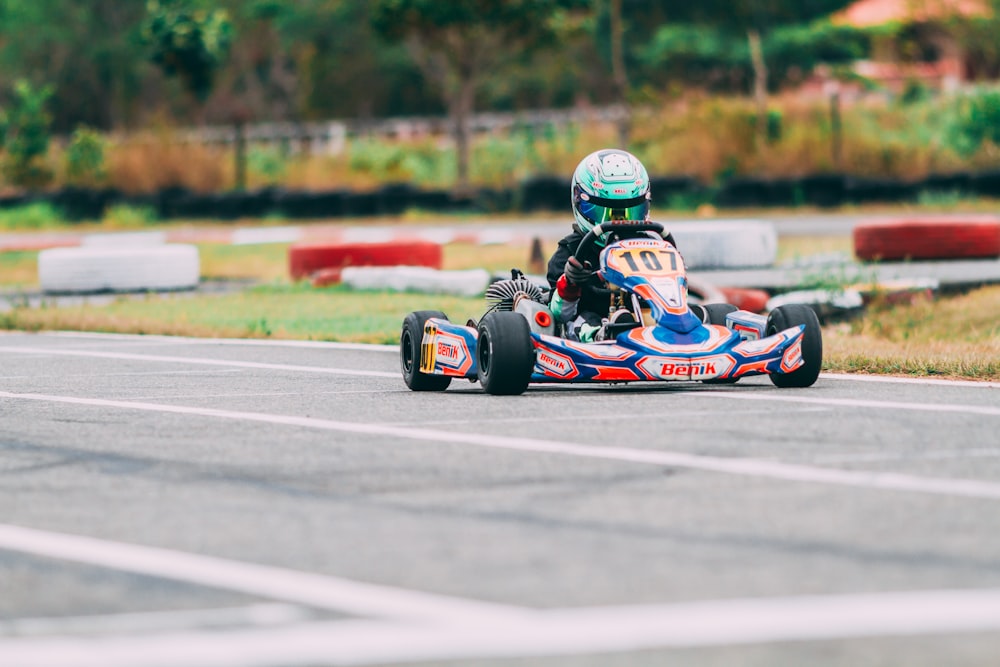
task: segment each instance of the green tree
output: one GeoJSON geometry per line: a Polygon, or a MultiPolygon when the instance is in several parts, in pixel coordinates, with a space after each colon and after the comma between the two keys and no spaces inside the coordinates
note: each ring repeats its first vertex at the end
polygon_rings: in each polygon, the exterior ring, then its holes
{"type": "Polygon", "coordinates": [[[50,84],[55,88],[50,105],[54,132],[68,133],[80,123],[105,129],[134,122],[150,91],[155,89],[149,80],[157,75],[153,67],[146,63],[138,36],[138,27],[144,12],[143,3],[114,0],[1,0],[3,11],[0,27],[0,88],[9,90],[17,79],[24,78],[36,85],[50,84]]]}
{"type": "MultiPolygon", "coordinates": [[[[752,77],[752,68],[748,44],[743,40],[732,40],[730,36],[710,26],[683,24],[668,24],[659,28],[651,40],[637,49],[638,60],[647,71],[655,73],[658,86],[676,82],[714,90],[734,90],[743,87],[752,77]]],[[[819,64],[847,64],[863,58],[871,51],[870,40],[865,31],[848,26],[839,26],[822,19],[807,25],[783,26],[770,32],[763,40],[764,57],[768,63],[769,81],[771,88],[793,77],[805,77],[819,64]]]]}
{"type": "Polygon", "coordinates": [[[53,92],[51,85],[36,89],[26,80],[17,81],[14,89],[15,99],[9,111],[0,110],[0,135],[3,139],[4,156],[3,165],[4,176],[12,184],[33,189],[47,185],[52,179],[52,171],[45,162],[51,137],[51,116],[45,107],[53,92]]]}
{"type": "Polygon", "coordinates": [[[206,0],[148,0],[146,19],[142,27],[142,36],[152,48],[151,60],[160,67],[167,76],[178,76],[183,82],[187,90],[200,100],[204,100],[211,91],[214,75],[226,60],[233,37],[232,24],[226,11],[215,8],[206,0]]]}
{"type": "Polygon", "coordinates": [[[560,7],[556,0],[473,0],[451,3],[438,0],[374,0],[372,22],[377,33],[392,41],[405,42],[426,77],[439,86],[452,123],[457,155],[457,174],[456,193],[468,192],[471,145],[469,121],[474,109],[476,95],[485,78],[512,58],[522,57],[532,48],[546,44],[551,34],[549,21],[560,7]]]}
{"type": "Polygon", "coordinates": [[[691,3],[677,4],[670,14],[675,22],[700,24],[713,26],[730,35],[743,34],[747,40],[754,77],[753,89],[757,107],[757,137],[759,145],[763,145],[767,131],[767,88],[768,74],[763,45],[763,37],[770,31],[782,26],[806,24],[817,18],[827,16],[851,4],[853,0],[743,0],[736,2],[729,0],[701,0],[691,3]]]}

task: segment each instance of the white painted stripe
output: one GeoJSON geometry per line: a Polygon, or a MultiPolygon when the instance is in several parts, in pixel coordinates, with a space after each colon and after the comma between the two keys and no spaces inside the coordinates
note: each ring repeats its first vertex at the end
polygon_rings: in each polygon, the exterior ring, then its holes
{"type": "Polygon", "coordinates": [[[896,401],[887,401],[795,395],[787,395],[777,390],[754,393],[743,391],[704,391],[685,395],[692,395],[752,401],[781,402],[841,407],[928,412],[956,413],[989,416],[1000,416],[1000,407],[941,403],[916,403],[896,401]]]}
{"type": "MultiPolygon", "coordinates": [[[[33,336],[61,338],[74,338],[98,340],[111,340],[141,342],[161,342],[169,344],[213,345],[280,347],[389,352],[398,352],[398,345],[355,343],[324,341],[267,339],[219,338],[200,338],[176,336],[103,333],[63,331],[47,331],[30,334],[33,336]]],[[[0,331],[0,336],[7,335],[25,336],[24,332],[0,331]]]]}
{"type": "Polygon", "coordinates": [[[1000,591],[939,590],[895,593],[725,600],[631,607],[557,610],[524,614],[494,621],[473,616],[448,625],[397,624],[368,621],[316,622],[289,627],[99,639],[0,640],[0,663],[26,667],[172,667],[196,664],[202,667],[259,667],[325,665],[358,665],[497,658],[522,658],[664,649],[895,636],[920,636],[1000,630],[1000,591]]]}
{"type": "Polygon", "coordinates": [[[67,617],[63,616],[44,618],[18,618],[0,621],[0,636],[19,636],[69,634],[115,634],[149,632],[163,632],[181,630],[203,630],[210,627],[226,627],[280,625],[304,622],[314,614],[300,606],[278,603],[265,603],[229,608],[197,609],[137,612],[129,613],[67,617]]]}
{"type": "MultiPolygon", "coordinates": [[[[151,355],[90,350],[72,350],[43,347],[0,346],[0,352],[20,354],[34,354],[72,356],[170,363],[175,364],[182,363],[330,374],[390,378],[401,378],[401,373],[266,363],[179,356],[151,355]]],[[[771,391],[755,394],[738,391],[707,391],[689,395],[732,398],[743,400],[778,401],[815,404],[815,405],[920,411],[968,413],[995,416],[1000,415],[1000,408],[955,404],[937,404],[877,401],[784,395],[771,391]]],[[[600,386],[592,384],[572,386],[576,389],[600,386]]],[[[398,346],[381,346],[388,347],[398,354],[398,346]]],[[[967,383],[976,386],[982,386],[981,383],[967,383]]],[[[195,342],[202,339],[186,339],[195,342]]],[[[235,343],[239,341],[227,339],[235,343]]]]}
{"type": "Polygon", "coordinates": [[[178,364],[188,364],[272,370],[368,377],[403,379],[400,373],[308,366],[269,363],[180,356],[148,355],[88,350],[70,350],[41,347],[0,347],[0,352],[25,354],[84,357],[178,364]]]}
{"type": "Polygon", "coordinates": [[[931,451],[912,451],[902,450],[883,452],[861,452],[825,455],[811,458],[812,463],[830,463],[834,464],[849,463],[865,463],[895,461],[952,460],[956,460],[980,458],[995,458],[1000,457],[1000,447],[991,449],[983,448],[931,451]]]}
{"type": "MultiPolygon", "coordinates": [[[[188,344],[283,347],[367,351],[398,352],[398,345],[384,344],[347,343],[327,341],[285,340],[263,339],[199,338],[172,336],[102,333],[62,331],[48,331],[31,334],[40,336],[72,338],[142,341],[161,341],[165,343],[184,343],[188,344]]],[[[820,378],[825,379],[874,383],[907,384],[964,387],[986,389],[1000,389],[1000,382],[930,378],[904,377],[881,375],[834,373],[820,373],[820,378]]],[[[0,335],[25,335],[21,332],[0,331],[0,335]]]]}
{"type": "MultiPolygon", "coordinates": [[[[839,470],[756,459],[703,456],[679,452],[585,445],[543,440],[338,421],[288,415],[277,415],[150,403],[36,394],[21,394],[0,392],[2,398],[201,416],[367,435],[376,435],[441,444],[460,444],[499,449],[618,461],[630,463],[688,468],[744,476],[885,490],[914,492],[986,499],[1000,499],[1000,483],[973,480],[923,477],[894,473],[839,470]]],[[[715,395],[708,391],[697,395],[715,395]]]]}
{"type": "Polygon", "coordinates": [[[819,378],[826,379],[878,383],[907,384],[942,386],[1000,389],[1000,382],[968,380],[916,377],[904,377],[862,374],[858,373],[853,374],[843,373],[821,373],[819,378]]]}
{"type": "Polygon", "coordinates": [[[302,229],[298,227],[281,227],[255,228],[241,228],[232,230],[230,245],[270,244],[275,243],[291,243],[301,240],[303,233],[302,229]]]}
{"type": "Polygon", "coordinates": [[[473,614],[498,619],[518,609],[505,606],[352,581],[346,579],[171,550],[102,540],[94,538],[43,531],[0,523],[0,549],[32,554],[217,588],[356,615],[415,620],[459,621],[473,614]]]}

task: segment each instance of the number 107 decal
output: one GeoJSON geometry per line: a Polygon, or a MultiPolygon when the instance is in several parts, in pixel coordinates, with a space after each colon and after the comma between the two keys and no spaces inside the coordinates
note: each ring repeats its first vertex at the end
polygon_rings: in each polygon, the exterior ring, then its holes
{"type": "Polygon", "coordinates": [[[609,264],[623,274],[642,273],[646,275],[669,275],[676,274],[681,268],[681,263],[676,250],[665,248],[634,250],[618,249],[613,255],[609,264]]]}

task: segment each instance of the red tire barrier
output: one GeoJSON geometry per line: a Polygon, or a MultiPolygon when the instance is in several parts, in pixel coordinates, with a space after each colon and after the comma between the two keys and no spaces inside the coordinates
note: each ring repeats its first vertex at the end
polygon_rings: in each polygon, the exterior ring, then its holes
{"type": "Polygon", "coordinates": [[[987,258],[1000,257],[1000,219],[989,216],[961,218],[948,218],[883,221],[863,223],[856,226],[853,233],[854,251],[857,258],[866,261],[902,260],[987,258]]]}
{"type": "Polygon", "coordinates": [[[293,245],[288,252],[290,274],[293,280],[306,278],[323,269],[340,268],[347,266],[424,266],[437,269],[442,268],[442,247],[438,244],[424,241],[414,240],[371,244],[322,244],[314,243],[293,245]]]}
{"type": "Polygon", "coordinates": [[[311,282],[314,287],[324,287],[339,284],[342,278],[342,268],[328,268],[318,270],[311,275],[311,282]]]}
{"type": "Polygon", "coordinates": [[[756,313],[760,313],[766,310],[770,294],[763,290],[757,289],[735,288],[721,287],[720,290],[725,297],[726,303],[730,303],[740,309],[756,313]]]}

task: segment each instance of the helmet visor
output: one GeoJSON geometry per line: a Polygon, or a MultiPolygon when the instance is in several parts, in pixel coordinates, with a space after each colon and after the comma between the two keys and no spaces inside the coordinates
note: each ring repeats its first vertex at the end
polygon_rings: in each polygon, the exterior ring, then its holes
{"type": "Polygon", "coordinates": [[[650,208],[650,203],[647,195],[625,200],[614,200],[581,195],[577,202],[577,209],[584,218],[596,225],[607,221],[618,220],[643,221],[647,219],[650,208]]]}

